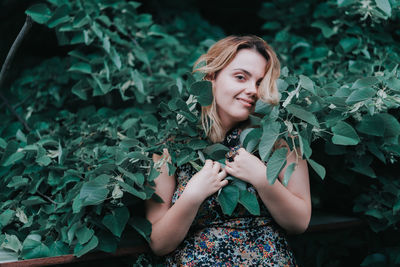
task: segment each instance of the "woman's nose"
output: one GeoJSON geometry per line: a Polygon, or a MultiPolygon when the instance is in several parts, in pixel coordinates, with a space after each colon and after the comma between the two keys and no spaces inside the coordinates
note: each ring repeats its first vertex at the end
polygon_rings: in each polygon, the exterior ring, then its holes
{"type": "Polygon", "coordinates": [[[256,84],[250,83],[246,86],[246,93],[253,95],[256,95],[257,93],[257,88],[256,84]]]}

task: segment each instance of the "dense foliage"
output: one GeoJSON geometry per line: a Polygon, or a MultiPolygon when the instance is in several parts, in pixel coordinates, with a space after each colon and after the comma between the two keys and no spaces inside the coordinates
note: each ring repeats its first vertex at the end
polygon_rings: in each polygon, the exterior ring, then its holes
{"type": "MultiPolygon", "coordinates": [[[[10,257],[29,258],[52,256],[70,253],[80,256],[94,249],[110,252],[125,243],[130,245],[148,240],[152,226],[143,218],[143,200],[151,198],[158,200],[151,185],[158,172],[151,159],[151,154],[167,147],[171,154],[170,173],[186,162],[199,169],[206,156],[222,162],[227,149],[220,144],[210,145],[204,137],[199,126],[200,105],[208,105],[212,99],[210,83],[190,74],[192,64],[213,42],[224,36],[222,30],[210,25],[196,13],[185,13],[163,24],[155,24],[151,15],[137,11],[140,4],[135,2],[95,0],[82,1],[48,0],[27,9],[26,14],[56,33],[60,45],[69,48],[68,56],[51,58],[22,73],[7,92],[7,96],[30,127],[29,131],[3,107],[0,130],[1,175],[0,210],[1,247],[10,257]]],[[[282,138],[308,161],[312,174],[341,184],[350,192],[347,200],[354,201],[354,212],[365,215],[369,220],[371,229],[376,232],[396,230],[400,220],[400,186],[396,178],[396,162],[400,154],[399,134],[400,81],[398,67],[400,56],[398,41],[400,33],[395,27],[399,20],[399,3],[387,0],[365,1],[303,1],[275,0],[263,4],[259,14],[266,21],[262,28],[264,36],[278,52],[283,66],[278,84],[282,97],[280,107],[274,107],[258,102],[255,116],[251,116],[252,126],[241,135],[242,145],[268,162],[267,180],[272,184],[285,163],[286,148],[272,150],[275,141],[282,138]]],[[[247,185],[231,176],[232,182],[219,193],[219,201],[225,213],[232,213],[238,204],[245,206],[251,213],[258,214],[259,208],[255,196],[246,190],[247,185]]],[[[391,264],[400,263],[400,258],[394,256],[400,249],[382,241],[381,246],[373,250],[365,260],[364,265],[382,261],[391,264]]],[[[313,207],[324,207],[327,201],[323,187],[317,183],[313,192],[313,207]]],[[[295,165],[286,170],[284,182],[288,182],[295,165]]]]}

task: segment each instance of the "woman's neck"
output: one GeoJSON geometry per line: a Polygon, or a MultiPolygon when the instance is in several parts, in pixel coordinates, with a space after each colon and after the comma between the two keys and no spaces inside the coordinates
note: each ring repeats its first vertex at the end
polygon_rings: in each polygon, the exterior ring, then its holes
{"type": "Polygon", "coordinates": [[[220,125],[222,126],[224,136],[226,136],[227,133],[234,128],[243,128],[249,123],[249,119],[245,119],[247,120],[237,122],[233,122],[229,124],[225,124],[220,125]]]}

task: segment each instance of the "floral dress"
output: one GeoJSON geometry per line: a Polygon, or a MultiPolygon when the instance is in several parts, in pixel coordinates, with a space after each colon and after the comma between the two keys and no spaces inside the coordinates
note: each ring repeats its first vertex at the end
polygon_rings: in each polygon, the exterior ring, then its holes
{"type": "MultiPolygon", "coordinates": [[[[238,205],[232,215],[228,216],[223,213],[217,201],[217,194],[208,197],[202,204],[186,237],[175,251],[166,256],[166,266],[296,266],[293,254],[289,247],[282,229],[276,224],[260,199],[252,186],[248,186],[249,191],[256,194],[261,208],[261,215],[257,216],[251,215],[243,206],[238,205]]],[[[177,171],[177,186],[172,201],[173,204],[180,196],[189,180],[197,172],[189,163],[180,167],[177,171]]],[[[234,129],[227,134],[223,143],[232,150],[237,150],[240,146],[239,138],[241,129],[234,129]]]]}

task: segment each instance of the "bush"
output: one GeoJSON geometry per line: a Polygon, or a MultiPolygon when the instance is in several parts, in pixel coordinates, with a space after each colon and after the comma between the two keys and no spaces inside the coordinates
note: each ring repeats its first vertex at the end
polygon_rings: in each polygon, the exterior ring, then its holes
{"type": "MultiPolygon", "coordinates": [[[[184,13],[172,20],[159,24],[154,23],[152,15],[138,12],[138,2],[94,0],[82,1],[49,0],[30,7],[26,12],[36,22],[44,25],[55,32],[60,45],[69,49],[68,56],[49,59],[23,72],[6,93],[16,106],[16,111],[28,124],[29,130],[7,111],[0,115],[4,123],[0,126],[1,186],[7,190],[0,190],[0,243],[3,249],[20,258],[48,257],[70,253],[80,256],[94,249],[110,252],[126,242],[141,244],[149,240],[151,225],[143,217],[143,199],[158,199],[152,187],[158,172],[150,156],[166,147],[172,152],[171,171],[188,162],[198,169],[205,156],[221,161],[226,150],[222,145],[210,145],[201,133],[198,121],[200,107],[209,103],[212,97],[209,84],[190,74],[192,63],[216,40],[223,36],[222,30],[209,24],[196,13],[184,13]]],[[[282,138],[308,161],[312,174],[314,208],[341,209],[343,213],[360,213],[369,220],[371,229],[384,235],[398,227],[400,204],[399,186],[395,174],[398,169],[396,162],[400,154],[399,133],[400,80],[397,68],[400,57],[398,42],[400,34],[395,26],[399,19],[399,4],[393,1],[299,1],[280,0],[264,3],[258,15],[266,21],[262,27],[264,38],[275,47],[284,65],[278,84],[282,97],[280,106],[275,108],[258,102],[256,110],[259,116],[252,116],[252,127],[242,134],[243,145],[270,162],[268,177],[271,184],[284,165],[285,158],[282,150],[270,151],[277,138],[282,138]],[[336,188],[344,188],[345,196],[336,195],[336,188]],[[316,175],[327,180],[322,184],[316,175]]],[[[253,195],[244,195],[244,183],[232,177],[233,182],[222,191],[219,200],[225,213],[230,214],[238,204],[243,205],[256,215],[259,208],[253,195]]],[[[364,265],[385,259],[388,263],[398,263],[398,247],[382,238],[377,247],[370,247],[364,265]]],[[[293,164],[284,176],[287,183],[294,168],[293,164]]],[[[333,253],[328,245],[325,253],[333,253]]]]}

